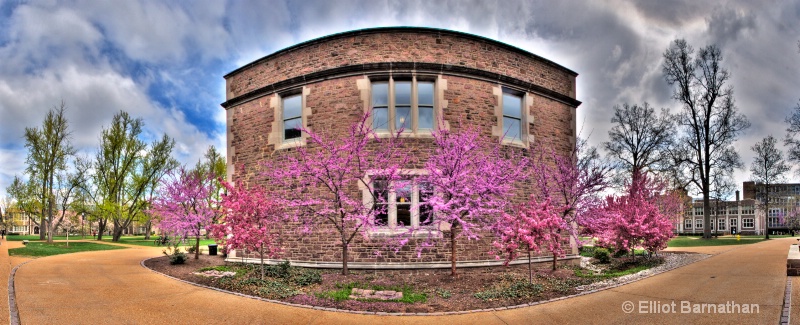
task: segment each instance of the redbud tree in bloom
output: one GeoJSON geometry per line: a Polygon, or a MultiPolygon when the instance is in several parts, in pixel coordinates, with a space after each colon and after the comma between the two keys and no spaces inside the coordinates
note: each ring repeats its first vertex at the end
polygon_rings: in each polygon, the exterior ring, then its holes
{"type": "Polygon", "coordinates": [[[612,246],[618,250],[624,250],[632,253],[636,247],[642,247],[652,254],[667,247],[667,243],[673,235],[673,224],[681,212],[679,199],[676,194],[666,191],[666,183],[637,172],[627,187],[624,195],[616,197],[612,196],[607,197],[604,209],[601,213],[602,217],[595,222],[594,233],[599,237],[599,244],[612,246]]]}
{"type": "Polygon", "coordinates": [[[532,178],[537,190],[534,195],[539,203],[549,201],[567,225],[567,232],[578,242],[580,231],[592,226],[596,217],[595,210],[602,205],[601,193],[608,188],[608,176],[611,170],[610,164],[601,159],[595,149],[590,147],[583,141],[578,141],[574,147],[566,154],[560,154],[553,150],[553,146],[542,141],[530,149],[532,157],[530,166],[532,178]]]}
{"type": "Polygon", "coordinates": [[[409,157],[398,138],[402,130],[381,138],[372,130],[370,114],[364,114],[359,121],[350,126],[348,135],[343,137],[332,137],[304,128],[300,129],[307,141],[307,145],[298,147],[296,153],[287,155],[285,163],[278,162],[266,167],[268,180],[282,188],[294,189],[285,196],[289,201],[289,206],[301,216],[301,222],[314,228],[314,231],[329,231],[333,228],[341,244],[342,274],[348,275],[349,247],[354,238],[361,237],[366,241],[370,240],[369,231],[378,226],[385,226],[376,221],[376,216],[385,212],[385,203],[387,198],[376,196],[373,190],[371,200],[363,200],[361,189],[373,189],[376,180],[391,182],[400,178],[401,172],[400,167],[407,163],[409,157]],[[320,191],[322,195],[313,196],[308,194],[320,191]]]}
{"type": "Polygon", "coordinates": [[[451,275],[456,277],[457,248],[456,243],[458,239],[477,240],[491,231],[498,219],[507,209],[516,183],[526,180],[527,159],[516,153],[513,149],[505,152],[499,143],[483,137],[475,129],[466,129],[455,132],[442,128],[432,133],[436,149],[425,165],[427,174],[421,179],[433,189],[434,195],[429,199],[429,203],[435,214],[435,218],[438,223],[450,224],[449,238],[451,250],[451,275]]]}
{"type": "Polygon", "coordinates": [[[182,167],[177,170],[170,172],[168,177],[163,180],[158,196],[154,201],[150,213],[155,217],[157,226],[167,233],[185,238],[191,236],[195,236],[195,259],[199,259],[199,244],[202,229],[211,224],[217,212],[215,204],[210,204],[207,200],[213,188],[211,179],[197,172],[191,171],[182,167]]]}
{"type": "Polygon", "coordinates": [[[240,184],[235,187],[226,182],[222,182],[227,194],[223,195],[221,205],[224,212],[220,222],[208,226],[208,230],[217,241],[225,246],[225,251],[236,249],[242,249],[259,252],[261,263],[261,277],[264,278],[264,257],[275,258],[279,257],[282,251],[281,246],[282,232],[284,223],[298,220],[285,213],[284,204],[271,198],[272,196],[260,186],[254,185],[247,188],[240,184]]]}
{"type": "Polygon", "coordinates": [[[517,206],[514,213],[504,214],[502,219],[497,224],[498,239],[493,242],[496,256],[499,259],[501,255],[505,255],[505,265],[519,256],[520,248],[527,252],[529,271],[529,283],[532,283],[531,252],[541,253],[543,247],[553,254],[553,270],[555,270],[557,258],[565,256],[562,246],[562,235],[569,227],[561,217],[558,208],[548,199],[540,203],[536,200],[535,196],[531,196],[530,201],[517,206]]]}

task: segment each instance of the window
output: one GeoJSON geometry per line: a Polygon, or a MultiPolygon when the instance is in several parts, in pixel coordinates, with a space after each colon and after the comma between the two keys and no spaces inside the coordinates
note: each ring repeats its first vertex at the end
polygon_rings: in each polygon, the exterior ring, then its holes
{"type": "Polygon", "coordinates": [[[718,220],[718,230],[726,230],[726,224],[725,219],[721,219],[723,218],[719,219],[718,220]]]}
{"type": "Polygon", "coordinates": [[[283,139],[284,141],[299,138],[301,137],[301,132],[299,129],[303,126],[302,121],[302,97],[299,93],[295,95],[287,96],[282,98],[282,108],[283,130],[284,134],[283,139]]]}
{"type": "Polygon", "coordinates": [[[737,219],[730,219],[730,226],[733,227],[737,227],[737,219]]]}
{"type": "Polygon", "coordinates": [[[684,228],[687,229],[691,229],[692,227],[692,220],[690,219],[685,219],[684,222],[684,228]]]}
{"type": "Polygon", "coordinates": [[[393,132],[402,128],[405,132],[416,132],[422,130],[434,130],[434,81],[419,80],[415,77],[405,80],[390,78],[389,80],[372,82],[371,100],[373,129],[380,131],[393,132]]]}
{"type": "Polygon", "coordinates": [[[784,225],[780,223],[779,217],[769,217],[768,219],[768,223],[769,227],[781,227],[784,225]]]}
{"type": "Polygon", "coordinates": [[[742,224],[743,228],[754,228],[754,219],[752,218],[745,218],[743,219],[742,220],[742,224]]]}
{"type": "Polygon", "coordinates": [[[433,211],[428,203],[433,194],[431,187],[427,184],[411,179],[392,181],[377,179],[373,181],[372,196],[377,199],[373,203],[378,213],[375,218],[376,224],[391,228],[412,226],[415,227],[429,225],[433,220],[433,211]]]}
{"type": "Polygon", "coordinates": [[[728,214],[730,215],[734,215],[738,214],[738,207],[736,206],[732,206],[728,207],[728,214]]]}
{"type": "Polygon", "coordinates": [[[523,97],[521,93],[515,92],[507,89],[503,89],[502,102],[502,121],[503,141],[522,141],[521,135],[524,135],[528,132],[523,132],[522,122],[523,104],[523,97]]]}
{"type": "Polygon", "coordinates": [[[695,228],[700,229],[704,228],[703,227],[703,219],[696,219],[695,222],[695,228]]]}
{"type": "Polygon", "coordinates": [[[694,215],[697,216],[702,216],[703,214],[703,207],[695,207],[694,210],[694,215]]]}

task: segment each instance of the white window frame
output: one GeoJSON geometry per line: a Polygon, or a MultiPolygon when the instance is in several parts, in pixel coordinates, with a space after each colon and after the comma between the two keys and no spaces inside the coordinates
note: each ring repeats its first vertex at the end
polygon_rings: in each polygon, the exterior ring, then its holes
{"type": "MultiPolygon", "coordinates": [[[[420,184],[415,180],[426,173],[424,170],[403,170],[401,179],[396,181],[408,181],[412,182],[412,191],[410,207],[410,214],[411,226],[407,225],[399,226],[397,219],[397,195],[394,186],[390,185],[387,200],[387,225],[382,227],[377,227],[370,231],[370,235],[389,235],[404,234],[411,230],[415,230],[412,236],[427,236],[433,234],[434,236],[441,237],[440,226],[436,219],[435,213],[431,215],[432,220],[425,225],[420,225],[420,213],[419,209],[420,205],[420,184]],[[420,232],[416,232],[416,230],[424,230],[420,232]]],[[[372,174],[367,173],[365,181],[371,188],[362,188],[363,199],[366,206],[373,205],[372,196],[374,181],[372,174]]]]}
{"type": "Polygon", "coordinates": [[[729,223],[731,228],[734,227],[738,227],[738,219],[734,218],[731,218],[729,221],[729,223]]]}
{"type": "Polygon", "coordinates": [[[273,119],[270,125],[270,131],[267,137],[267,143],[274,146],[274,150],[279,150],[305,146],[307,141],[307,135],[301,132],[299,137],[288,139],[285,138],[285,121],[284,116],[285,110],[284,99],[295,96],[300,96],[301,111],[300,114],[300,125],[304,128],[308,128],[308,121],[312,111],[307,102],[307,96],[312,92],[309,87],[305,86],[293,89],[270,95],[268,99],[268,108],[273,114],[273,119]]]}
{"type": "Polygon", "coordinates": [[[684,222],[684,229],[692,229],[693,227],[692,228],[693,223],[692,219],[685,219],[684,222]]]}
{"type": "Polygon", "coordinates": [[[414,75],[406,76],[382,76],[374,77],[370,79],[369,92],[370,94],[368,103],[372,118],[370,122],[373,129],[378,133],[393,133],[397,131],[396,120],[396,109],[397,105],[396,100],[396,83],[408,82],[411,83],[411,109],[410,113],[411,121],[408,127],[404,128],[403,134],[419,134],[430,135],[433,131],[437,129],[438,120],[437,111],[437,84],[435,76],[419,75],[414,75]],[[386,127],[375,125],[374,102],[374,94],[373,87],[377,84],[383,84],[387,84],[388,90],[388,100],[386,106],[379,106],[387,109],[387,123],[386,127]],[[419,103],[419,84],[423,83],[432,85],[432,103],[419,103]],[[419,125],[420,107],[430,108],[432,115],[432,124],[430,128],[421,128],[419,125]]]}
{"type": "Polygon", "coordinates": [[[719,218],[717,222],[718,226],[718,230],[726,230],[726,222],[724,218],[719,218]]]}
{"type": "Polygon", "coordinates": [[[287,139],[285,131],[286,131],[286,122],[289,120],[294,120],[299,119],[301,127],[305,125],[304,120],[303,112],[304,104],[304,97],[302,92],[294,92],[296,93],[291,93],[280,95],[281,107],[281,130],[282,142],[285,143],[299,141],[302,137],[302,133],[293,138],[287,139]],[[287,119],[285,115],[286,113],[286,107],[285,103],[287,99],[293,98],[296,97],[300,100],[300,116],[287,119]]]}
{"type": "Polygon", "coordinates": [[[528,131],[526,119],[526,112],[525,108],[526,100],[526,96],[525,92],[519,91],[504,87],[502,87],[502,91],[500,105],[501,114],[499,123],[501,132],[501,142],[506,143],[524,143],[528,135],[528,131]],[[519,113],[519,117],[510,116],[505,114],[504,105],[505,97],[506,95],[518,97],[520,102],[519,113]],[[505,119],[507,118],[515,119],[519,121],[519,137],[511,138],[506,136],[506,132],[505,119]]]}
{"type": "Polygon", "coordinates": [[[695,229],[703,229],[703,219],[695,219],[695,229]]]}
{"type": "Polygon", "coordinates": [[[743,218],[742,221],[742,228],[754,228],[755,226],[754,218],[743,218]]]}

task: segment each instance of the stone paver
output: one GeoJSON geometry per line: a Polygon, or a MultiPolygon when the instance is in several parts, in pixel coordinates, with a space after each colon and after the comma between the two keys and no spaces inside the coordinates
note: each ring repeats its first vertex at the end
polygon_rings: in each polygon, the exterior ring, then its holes
{"type": "MultiPolygon", "coordinates": [[[[774,324],[779,322],[786,282],[785,269],[786,250],[795,239],[778,239],[751,245],[680,249],[686,251],[696,250],[717,255],[696,263],[631,284],[574,298],[524,308],[438,316],[389,316],[353,314],[280,305],[215,291],[179,282],[145,269],[138,264],[143,259],[160,255],[160,249],[138,247],[124,250],[77,253],[37,259],[20,267],[16,275],[17,297],[22,324],[51,324],[56,323],[79,324],[145,324],[165,322],[179,324],[348,324],[356,323],[371,324],[550,324],[573,323],[621,324],[639,323],[678,324],[774,324]],[[759,305],[759,314],[680,314],[681,301],[692,303],[716,304],[729,302],[759,305]],[[678,314],[626,313],[621,309],[626,300],[638,305],[639,301],[656,301],[663,304],[676,303],[678,314]]],[[[796,307],[791,309],[793,317],[798,312],[796,307]]],[[[795,305],[800,299],[792,299],[795,305]]]]}

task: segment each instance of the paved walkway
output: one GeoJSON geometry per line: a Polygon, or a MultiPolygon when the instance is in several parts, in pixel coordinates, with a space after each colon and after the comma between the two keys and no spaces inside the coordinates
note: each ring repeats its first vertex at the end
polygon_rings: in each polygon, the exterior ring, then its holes
{"type": "MultiPolygon", "coordinates": [[[[384,324],[543,324],[580,323],[618,324],[641,323],[676,324],[776,324],[779,320],[785,284],[785,258],[788,247],[796,239],[777,239],[752,245],[680,249],[716,254],[708,259],[628,285],[571,299],[519,309],[448,316],[413,316],[409,317],[358,315],[284,306],[218,292],[175,281],[140,267],[140,260],[160,255],[160,249],[137,247],[123,250],[91,252],[54,256],[34,260],[20,267],[16,274],[16,297],[22,324],[144,324],[161,323],[186,324],[339,324],[347,323],[384,324]],[[759,304],[759,314],[679,314],[682,300],[692,304],[713,303],[759,304]],[[642,314],[635,310],[631,313],[622,312],[622,304],[629,300],[638,307],[639,301],[656,301],[666,305],[675,301],[678,314],[642,314]]],[[[794,317],[800,310],[796,304],[792,310],[794,323],[800,319],[794,317]]],[[[800,290],[800,283],[795,282],[795,291],[800,290]]],[[[8,245],[2,244],[0,251],[7,250],[8,245]]],[[[796,294],[792,304],[800,303],[796,294]]],[[[12,259],[11,264],[24,262],[12,259]]]]}

